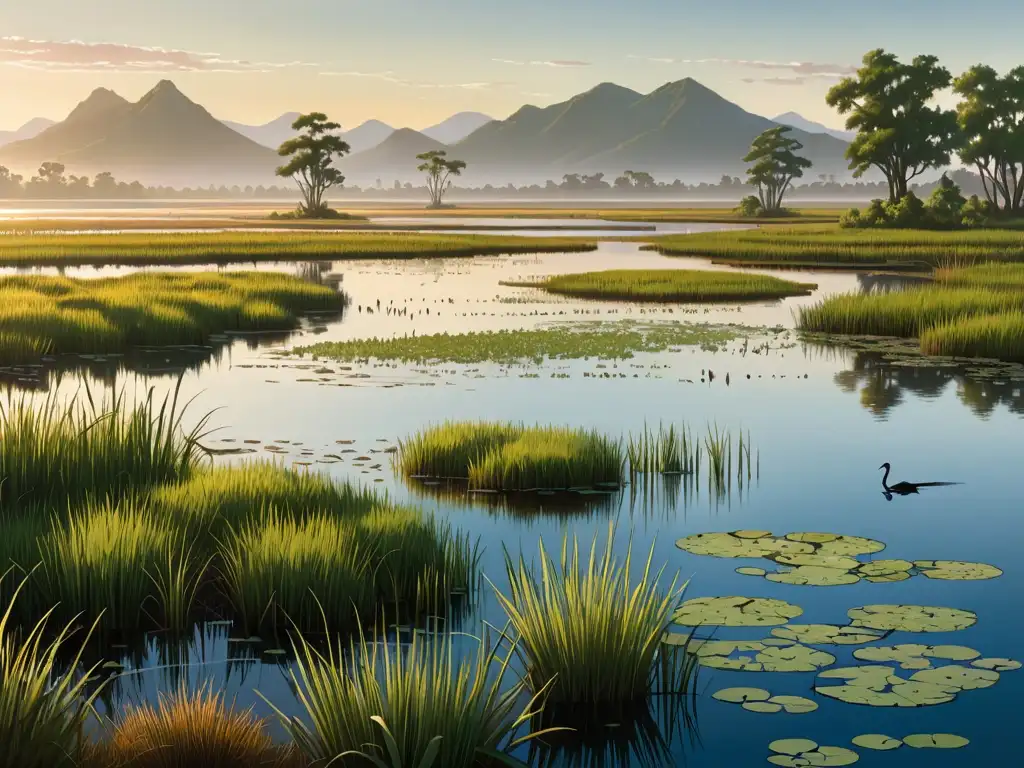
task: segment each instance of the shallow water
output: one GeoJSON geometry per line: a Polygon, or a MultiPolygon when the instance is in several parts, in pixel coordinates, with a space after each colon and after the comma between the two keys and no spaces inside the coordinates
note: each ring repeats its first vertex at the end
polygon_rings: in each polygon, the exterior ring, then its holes
{"type": "MultiPolygon", "coordinates": [[[[977,612],[978,624],[964,631],[938,634],[895,633],[883,643],[965,644],[989,657],[1022,658],[1024,568],[1020,566],[1019,470],[1024,382],[1012,374],[976,375],[963,366],[894,365],[879,354],[799,343],[791,334],[770,335],[767,349],[738,339],[716,352],[687,349],[616,362],[581,360],[522,367],[363,365],[281,358],[275,351],[314,340],[527,327],[574,320],[676,320],[792,327],[794,310],[827,294],[876,285],[850,274],[769,272],[820,285],[814,296],[745,305],[654,307],[554,299],[536,290],[498,287],[498,280],[607,268],[710,268],[707,262],[640,252],[632,243],[604,243],[596,253],[431,260],[336,262],[313,270],[322,277],[332,275],[351,296],[352,305],[341,319],[308,322],[301,333],[283,338],[226,342],[216,350],[160,351],[87,362],[91,375],[107,386],[142,392],[146,384],[168,389],[187,358],[183,394],[198,396],[189,418],[220,407],[212,421],[224,428],[208,439],[210,447],[250,446],[255,455],[218,458],[226,462],[273,456],[264,446],[280,440],[277,461],[299,461],[337,477],[374,485],[400,500],[423,506],[481,540],[484,572],[502,589],[505,584],[502,548],[534,554],[540,539],[554,547],[566,532],[588,542],[615,520],[620,543],[632,532],[635,552],[655,548],[654,563],[689,580],[686,596],[740,595],[781,598],[804,608],[800,623],[846,623],[846,610],[866,604],[899,603],[957,607],[977,612]],[[350,457],[381,450],[422,427],[447,419],[515,420],[584,426],[619,436],[660,421],[749,430],[759,455],[759,478],[721,499],[701,490],[661,490],[648,502],[624,494],[579,504],[569,511],[537,499],[529,512],[466,499],[444,499],[395,478],[384,453],[371,454],[383,468],[355,467],[350,457]],[[674,544],[689,533],[741,529],[834,532],[876,538],[888,546],[878,557],[977,561],[999,566],[1005,575],[990,581],[954,582],[915,577],[900,583],[815,587],[785,585],[735,573],[736,566],[767,563],[689,555],[674,544]],[[886,501],[876,466],[892,461],[896,480],[965,482],[886,501]],[[137,378],[124,365],[149,372],[137,378]]],[[[857,734],[956,733],[972,740],[964,750],[944,751],[903,748],[894,756],[860,749],[860,766],[1008,765],[1016,705],[1024,694],[1024,671],[1008,672],[990,689],[965,691],[952,703],[916,709],[858,707],[813,694],[814,673],[749,673],[704,669],[700,676],[696,718],[700,742],[676,738],[665,764],[698,766],[765,765],[769,741],[797,737],[846,748],[857,734]],[[739,685],[814,698],[820,709],[808,715],[756,714],[711,698],[712,692],[739,685]]],[[[288,713],[299,714],[282,662],[239,661],[263,648],[228,642],[226,626],[207,626],[191,653],[190,678],[213,683],[262,715],[272,714],[254,688],[288,713]]],[[[117,689],[119,703],[149,698],[173,683],[172,671],[154,647],[138,673],[130,668],[117,689]]],[[[462,629],[478,632],[482,620],[503,626],[503,613],[486,589],[462,629]]],[[[768,630],[720,628],[716,639],[760,639],[768,630]]],[[[822,646],[844,666],[858,664],[848,647],[822,646]]],[[[75,277],[125,274],[124,269],[66,270],[75,277]]],[[[45,370],[36,376],[35,387],[56,386],[45,370]]],[[[640,765],[635,759],[601,762],[605,765],[640,765]]],[[[294,265],[259,265],[260,269],[296,270],[294,265]]]]}

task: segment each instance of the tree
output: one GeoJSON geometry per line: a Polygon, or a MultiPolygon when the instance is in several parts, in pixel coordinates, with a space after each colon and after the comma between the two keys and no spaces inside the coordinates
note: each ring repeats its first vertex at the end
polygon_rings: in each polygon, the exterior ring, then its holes
{"type": "Polygon", "coordinates": [[[958,155],[965,164],[975,166],[981,178],[985,196],[992,205],[1009,213],[1021,212],[1024,201],[1024,67],[1017,67],[1001,78],[990,66],[976,65],[954,81],[953,91],[964,99],[957,106],[957,122],[964,139],[958,155]]]}
{"type": "Polygon", "coordinates": [[[828,91],[826,102],[847,117],[846,128],[858,133],[845,152],[850,168],[858,178],[874,166],[883,174],[888,184],[890,202],[896,203],[908,192],[909,181],[928,169],[948,165],[952,152],[957,148],[958,134],[955,112],[928,105],[936,93],[951,84],[950,72],[938,65],[936,56],[916,56],[910,64],[901,63],[895,55],[877,49],[866,53],[855,77],[844,79],[828,91]]]}
{"type": "Polygon", "coordinates": [[[418,170],[427,174],[427,186],[430,197],[430,207],[441,207],[444,194],[448,191],[452,184],[451,177],[460,175],[467,165],[463,160],[447,159],[447,153],[443,150],[433,150],[415,156],[423,162],[418,166],[418,170]]]}
{"type": "Polygon", "coordinates": [[[803,177],[803,171],[812,165],[811,161],[796,154],[803,146],[800,142],[785,135],[792,129],[788,126],[778,126],[764,132],[754,139],[750,151],[744,158],[744,162],[753,164],[747,171],[747,183],[752,186],[756,186],[761,207],[765,213],[772,214],[782,210],[782,200],[793,179],[803,177]]]}
{"type": "Polygon", "coordinates": [[[350,145],[333,132],[340,130],[340,125],[329,121],[324,113],[315,112],[299,116],[292,124],[292,129],[297,132],[306,132],[284,142],[278,149],[278,156],[292,158],[276,170],[277,176],[294,178],[303,196],[302,215],[309,217],[325,216],[329,210],[324,200],[325,193],[331,188],[344,183],[344,176],[332,165],[336,157],[341,158],[350,151],[350,145]]]}

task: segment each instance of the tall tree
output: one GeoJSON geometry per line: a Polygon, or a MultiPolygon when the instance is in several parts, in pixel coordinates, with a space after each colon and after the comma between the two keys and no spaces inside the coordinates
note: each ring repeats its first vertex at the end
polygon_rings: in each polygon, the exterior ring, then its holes
{"type": "Polygon", "coordinates": [[[333,165],[335,158],[341,158],[350,151],[350,146],[334,132],[340,130],[340,125],[329,121],[324,113],[315,112],[299,116],[292,124],[292,129],[301,134],[286,141],[278,148],[278,156],[291,158],[286,164],[276,170],[277,176],[294,178],[303,197],[302,211],[304,215],[311,217],[324,215],[328,209],[323,197],[329,189],[342,184],[345,177],[333,165]]]}
{"type": "Polygon", "coordinates": [[[855,177],[859,177],[873,167],[881,171],[888,183],[890,202],[898,202],[906,194],[911,180],[928,169],[948,165],[952,153],[957,147],[959,137],[955,112],[930,105],[935,94],[951,84],[950,72],[939,65],[936,56],[924,55],[915,57],[910,64],[901,63],[896,56],[881,49],[866,53],[855,77],[846,78],[829,90],[825,101],[847,117],[846,128],[858,133],[845,152],[855,177]]]}
{"type": "Polygon", "coordinates": [[[447,159],[447,153],[443,150],[435,150],[416,155],[417,159],[422,161],[417,170],[427,174],[427,186],[430,197],[430,207],[441,207],[444,195],[452,185],[452,177],[461,175],[467,164],[462,160],[447,159]]]}
{"type": "Polygon", "coordinates": [[[801,143],[787,135],[792,129],[788,126],[779,126],[764,132],[754,139],[749,152],[744,158],[744,162],[753,164],[747,171],[747,184],[757,187],[761,208],[767,213],[778,213],[782,208],[783,198],[793,179],[802,177],[804,170],[811,167],[812,162],[796,153],[804,147],[801,143]]]}
{"type": "Polygon", "coordinates": [[[959,153],[961,160],[968,165],[974,165],[980,175],[985,194],[990,203],[1010,213],[1021,212],[1024,202],[1024,67],[1017,67],[1002,77],[991,67],[977,64],[955,80],[954,91],[963,98],[957,107],[957,120],[963,136],[963,144],[959,153]]]}

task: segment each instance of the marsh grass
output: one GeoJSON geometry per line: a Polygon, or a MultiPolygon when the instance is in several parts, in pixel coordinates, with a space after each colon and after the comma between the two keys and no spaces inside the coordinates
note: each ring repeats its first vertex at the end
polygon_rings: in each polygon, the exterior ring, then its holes
{"type": "Polygon", "coordinates": [[[114,353],[141,346],[199,345],[206,342],[211,334],[232,331],[280,331],[297,327],[299,313],[310,311],[341,311],[347,303],[346,294],[287,275],[269,272],[211,273],[145,273],[113,278],[83,279],[40,275],[0,277],[0,364],[15,364],[39,359],[42,353],[114,353]]]}
{"type": "Polygon", "coordinates": [[[448,422],[427,429],[400,442],[396,462],[406,476],[450,479],[467,478],[471,490],[517,491],[541,489],[566,489],[618,483],[622,482],[623,456],[621,441],[613,441],[596,432],[564,427],[528,427],[523,424],[497,423],[448,422]]]}
{"type": "Polygon", "coordinates": [[[503,282],[502,285],[521,287],[536,287],[551,293],[579,298],[647,302],[714,302],[763,300],[810,294],[817,285],[792,282],[769,276],[731,272],[719,272],[704,270],[665,270],[612,270],[555,276],[536,282],[503,282]]]}
{"type": "Polygon", "coordinates": [[[692,474],[699,471],[701,458],[700,445],[694,438],[691,431],[686,425],[678,429],[673,423],[666,427],[660,423],[657,432],[645,424],[642,432],[637,437],[630,433],[627,442],[627,453],[631,476],[653,473],[668,474],[692,474]]]}
{"type": "Polygon", "coordinates": [[[691,323],[644,323],[633,321],[596,323],[566,323],[558,327],[527,330],[508,330],[397,337],[385,339],[372,338],[338,342],[326,342],[292,348],[291,353],[348,362],[375,360],[414,363],[446,362],[468,364],[488,362],[509,365],[528,363],[540,364],[546,359],[569,360],[592,358],[603,359],[630,359],[637,353],[656,353],[686,346],[714,349],[736,338],[743,329],[691,323]]]}
{"type": "Polygon", "coordinates": [[[217,768],[283,768],[300,765],[289,748],[275,746],[261,721],[254,717],[251,710],[240,711],[226,705],[222,693],[215,693],[208,684],[192,692],[182,683],[174,693],[159,692],[156,707],[146,704],[128,710],[114,722],[109,739],[90,748],[84,768],[183,768],[187,766],[217,768]]]}
{"type": "Polygon", "coordinates": [[[577,238],[496,236],[489,235],[353,232],[229,232],[72,234],[66,233],[12,234],[0,236],[0,266],[143,265],[183,265],[354,259],[359,258],[423,258],[522,253],[587,251],[596,249],[595,241],[577,238]]]}
{"type": "Polygon", "coordinates": [[[536,713],[539,700],[536,696],[524,706],[520,701],[524,686],[521,680],[507,682],[514,650],[505,650],[485,632],[474,653],[465,656],[458,653],[452,635],[413,634],[410,644],[395,649],[389,641],[373,642],[362,633],[345,648],[340,642],[321,653],[300,634],[293,644],[297,660],[289,674],[306,717],[289,717],[275,708],[281,722],[305,758],[318,765],[359,759],[382,768],[405,766],[424,768],[471,768],[483,764],[520,765],[505,752],[538,734],[517,735],[536,713]]]}
{"type": "Polygon", "coordinates": [[[984,261],[1024,261],[1024,234],[1019,231],[990,229],[954,231],[840,229],[834,226],[809,226],[805,227],[773,227],[754,230],[676,235],[657,238],[647,247],[665,255],[704,256],[727,262],[794,263],[811,266],[852,265],[903,267],[926,269],[953,261],[959,264],[973,264],[984,261]]]}
{"type": "Polygon", "coordinates": [[[755,469],[759,475],[759,455],[754,452],[749,431],[744,437],[743,430],[738,430],[736,443],[728,430],[720,430],[717,424],[707,426],[707,434],[702,438],[695,438],[691,429],[685,424],[681,427],[659,425],[657,431],[645,424],[643,431],[635,436],[630,432],[627,440],[630,477],[634,480],[640,475],[685,475],[686,489],[699,480],[702,466],[706,467],[707,484],[720,494],[730,489],[734,480],[741,488],[755,477],[755,469]]]}
{"type": "Polygon", "coordinates": [[[536,692],[547,690],[547,700],[554,704],[571,704],[600,711],[610,707],[631,708],[644,704],[653,692],[669,693],[658,678],[679,685],[678,668],[661,669],[662,637],[686,587],[675,576],[666,588],[663,583],[664,568],[653,573],[653,546],[639,575],[633,574],[632,543],[627,546],[622,561],[615,557],[614,527],[610,525],[604,550],[599,552],[596,536],[588,554],[581,553],[578,539],[564,536],[559,559],[555,560],[539,542],[539,574],[521,554],[517,562],[505,551],[509,593],[494,590],[517,635],[517,649],[526,667],[528,684],[536,692]]]}
{"type": "MultiPolygon", "coordinates": [[[[1024,310],[994,314],[941,322],[923,331],[920,340],[921,351],[925,354],[979,358],[991,358],[1024,363],[1024,310]]],[[[1024,296],[1020,305],[1024,307],[1024,296]]]]}

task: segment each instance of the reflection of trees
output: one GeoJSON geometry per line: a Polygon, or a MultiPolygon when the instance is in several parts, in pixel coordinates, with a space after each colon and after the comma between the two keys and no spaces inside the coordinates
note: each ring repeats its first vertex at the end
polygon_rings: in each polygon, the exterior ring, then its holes
{"type": "Polygon", "coordinates": [[[935,399],[948,390],[950,383],[954,383],[959,400],[981,418],[987,418],[998,405],[1004,405],[1013,413],[1024,414],[1024,395],[1021,381],[1012,379],[1010,375],[1021,376],[1020,368],[1009,365],[983,369],[969,363],[929,362],[926,357],[893,355],[891,351],[862,350],[850,351],[849,368],[835,374],[834,381],[841,390],[852,394],[859,391],[860,403],[879,418],[885,418],[891,410],[906,400],[908,394],[921,399],[935,399]]]}
{"type": "Polygon", "coordinates": [[[868,293],[898,292],[924,284],[932,281],[927,277],[904,274],[896,275],[892,274],[858,273],[856,277],[861,292],[868,293]]]}

